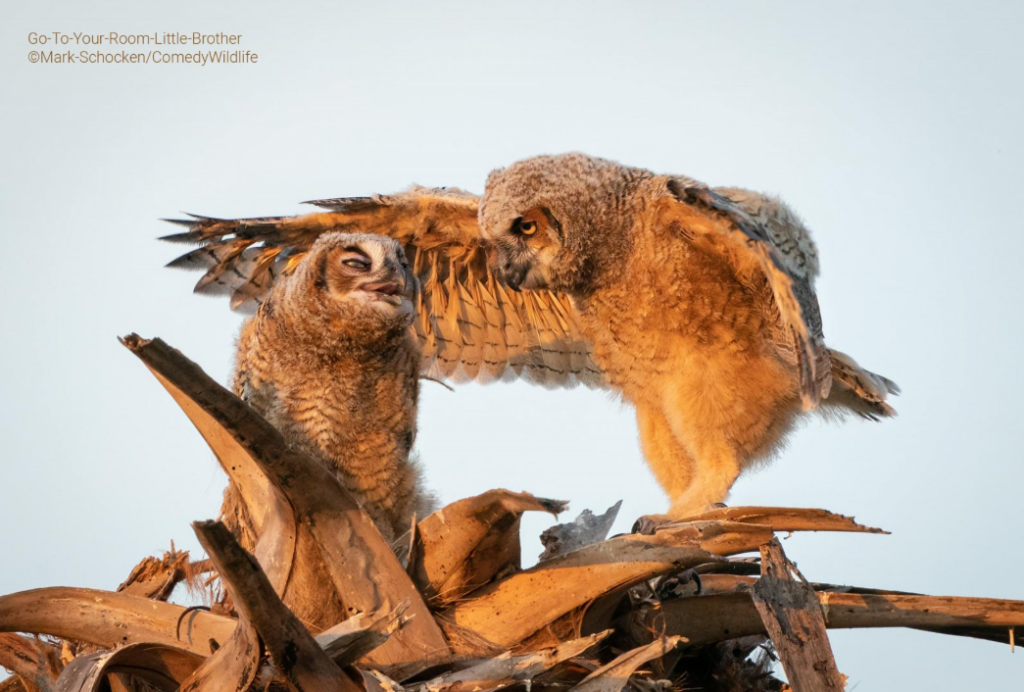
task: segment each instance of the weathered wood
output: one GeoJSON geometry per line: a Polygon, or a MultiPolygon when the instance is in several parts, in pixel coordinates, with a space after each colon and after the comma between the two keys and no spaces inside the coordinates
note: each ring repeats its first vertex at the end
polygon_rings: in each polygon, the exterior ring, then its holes
{"type": "Polygon", "coordinates": [[[605,540],[617,516],[622,504],[621,499],[600,515],[595,515],[589,509],[584,511],[571,522],[550,527],[543,532],[540,537],[544,550],[539,557],[539,562],[578,550],[586,546],[605,540]]]}
{"type": "Polygon", "coordinates": [[[159,340],[154,344],[132,334],[120,341],[139,357],[177,403],[206,441],[247,507],[259,539],[254,553],[277,592],[289,602],[288,588],[294,592],[313,592],[317,588],[307,573],[293,574],[299,530],[294,512],[282,493],[276,489],[253,456],[251,444],[245,444],[245,410],[239,416],[238,409],[246,406],[229,392],[210,380],[198,366],[159,340]],[[225,425],[223,407],[231,402],[228,397],[235,398],[234,411],[227,405],[229,421],[236,421],[239,426],[225,425]]]}
{"type": "Polygon", "coordinates": [[[123,675],[144,680],[153,687],[164,692],[175,692],[181,684],[202,661],[202,656],[175,647],[145,643],[131,645],[111,651],[104,651],[77,656],[67,665],[57,681],[55,692],[98,692],[110,686],[107,678],[123,675]]]}
{"type": "Polygon", "coordinates": [[[654,535],[630,535],[611,540],[632,540],[667,546],[687,544],[695,545],[717,556],[729,556],[757,550],[762,545],[773,539],[775,533],[768,527],[759,525],[722,521],[702,521],[688,523],[660,529],[654,535]]]}
{"type": "Polygon", "coordinates": [[[150,643],[182,648],[198,655],[207,656],[213,652],[211,641],[222,643],[230,637],[237,623],[233,619],[137,596],[91,589],[52,587],[21,592],[0,597],[0,632],[25,632],[50,635],[110,648],[132,644],[150,643]]]}
{"type": "Polygon", "coordinates": [[[527,511],[543,511],[556,515],[565,509],[566,502],[498,489],[458,501],[438,510],[419,523],[417,540],[414,544],[410,561],[410,572],[421,591],[436,604],[450,602],[491,581],[501,572],[520,568],[520,549],[519,528],[521,515],[527,511]]]}
{"type": "Polygon", "coordinates": [[[352,664],[382,644],[396,631],[407,624],[409,620],[405,614],[408,604],[404,603],[389,612],[373,614],[358,614],[315,636],[316,642],[337,665],[342,667],[352,664]]]}
{"type": "Polygon", "coordinates": [[[146,557],[134,568],[127,579],[117,588],[118,592],[164,601],[168,599],[176,585],[186,579],[190,573],[189,555],[187,551],[177,551],[173,550],[164,553],[163,558],[146,557]]]}
{"type": "Polygon", "coordinates": [[[488,692],[520,683],[528,683],[539,675],[572,658],[579,656],[608,637],[613,631],[607,630],[590,636],[567,641],[555,647],[543,649],[515,657],[507,652],[487,659],[469,667],[444,674],[412,688],[416,692],[488,692]]]}
{"type": "Polygon", "coordinates": [[[294,689],[309,692],[361,692],[358,686],[335,665],[306,629],[281,601],[253,556],[244,551],[225,526],[219,522],[205,521],[192,524],[196,535],[214,563],[237,609],[254,628],[276,667],[277,673],[291,683],[294,689]]]}
{"type": "Polygon", "coordinates": [[[723,507],[690,517],[682,521],[659,526],[658,531],[687,523],[714,521],[721,521],[761,525],[770,528],[774,531],[806,531],[851,532],[886,534],[890,533],[881,529],[858,524],[853,518],[820,509],[751,506],[753,507],[723,507]]]}
{"type": "Polygon", "coordinates": [[[240,609],[238,623],[231,637],[184,680],[180,685],[180,692],[220,692],[232,690],[248,690],[255,679],[259,666],[261,652],[258,637],[254,628],[240,609]]]}
{"type": "Polygon", "coordinates": [[[676,570],[715,560],[715,556],[691,543],[668,545],[669,536],[623,536],[547,561],[479,591],[472,598],[456,604],[447,613],[456,625],[473,631],[485,639],[499,646],[511,647],[559,617],[617,587],[676,570]]]}
{"type": "Polygon", "coordinates": [[[20,678],[21,685],[28,692],[49,692],[53,689],[58,676],[63,668],[58,648],[38,639],[32,639],[13,633],[0,633],[0,667],[5,668],[20,678]]]}
{"type": "MultiPolygon", "coordinates": [[[[1009,629],[1024,631],[1024,602],[1011,600],[874,593],[856,593],[818,592],[817,598],[821,604],[826,627],[832,629],[886,628],[901,627],[1007,643],[1009,629]]],[[[687,639],[687,646],[698,646],[741,637],[767,634],[766,629],[748,591],[732,593],[718,593],[664,601],[659,606],[644,613],[642,628],[682,635],[687,639]]]]}
{"type": "Polygon", "coordinates": [[[308,456],[287,445],[278,431],[239,399],[206,375],[198,366],[157,338],[149,341],[132,334],[121,341],[144,362],[180,404],[215,451],[227,448],[239,457],[248,457],[289,502],[300,524],[312,535],[323,557],[323,563],[341,599],[352,612],[375,612],[409,600],[410,623],[368,656],[368,665],[387,669],[400,678],[447,659],[451,655],[446,641],[413,583],[371,521],[333,474],[308,456]]]}
{"type": "Polygon", "coordinates": [[[573,688],[573,692],[620,692],[629,681],[630,676],[641,666],[674,650],[683,639],[678,636],[658,637],[658,638],[646,645],[627,651],[609,663],[595,670],[581,682],[573,688]]]}
{"type": "Polygon", "coordinates": [[[761,548],[762,575],[751,591],[754,602],[783,666],[794,692],[843,692],[846,679],[837,669],[826,630],[826,625],[818,599],[810,585],[794,576],[794,568],[785,555],[777,538],[761,548]]]}
{"type": "Polygon", "coordinates": [[[375,670],[357,669],[362,677],[365,690],[365,692],[405,692],[403,686],[380,672],[375,670]]]}
{"type": "MultiPolygon", "coordinates": [[[[248,611],[243,608],[237,608],[238,618],[237,624],[230,638],[197,668],[180,684],[180,692],[224,692],[250,689],[256,677],[259,668],[262,652],[257,633],[248,616],[248,611]]],[[[210,570],[218,570],[216,560],[209,558],[210,570]]]]}
{"type": "Polygon", "coordinates": [[[0,682],[0,692],[47,692],[46,690],[32,689],[28,688],[20,677],[21,676],[13,675],[0,682]]]}

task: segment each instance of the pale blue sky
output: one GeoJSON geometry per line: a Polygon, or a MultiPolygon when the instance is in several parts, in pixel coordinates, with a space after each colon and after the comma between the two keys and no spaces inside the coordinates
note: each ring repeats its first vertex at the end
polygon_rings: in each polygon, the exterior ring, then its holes
{"type": "MultiPolygon", "coordinates": [[[[945,594],[1024,598],[1019,524],[1024,461],[1019,443],[1024,235],[1019,220],[1024,6],[1015,2],[733,2],[413,3],[7,2],[0,43],[5,106],[0,112],[4,314],[0,382],[4,451],[0,513],[0,594],[49,584],[115,588],[139,559],[175,543],[198,550],[188,522],[216,515],[224,478],[201,439],[156,382],[114,338],[129,331],[161,336],[223,380],[228,375],[239,321],[222,301],[189,295],[196,276],[160,269],[180,249],[153,241],[171,229],[156,220],[183,210],[222,216],[298,213],[304,199],[394,191],[413,182],[481,190],[487,171],[528,155],[578,150],[665,172],[784,194],[814,231],[823,259],[819,291],[828,342],[901,383],[900,418],[880,424],[806,425],[778,463],[738,483],[731,503],[821,506],[890,529],[892,536],[796,536],[783,544],[809,579],[945,594]],[[59,66],[28,63],[28,32],[220,31],[243,34],[241,48],[258,52],[259,63],[245,66],[59,66]]],[[[571,500],[574,512],[625,500],[618,529],[626,531],[635,516],[663,509],[664,499],[642,464],[631,410],[594,391],[549,392],[524,385],[463,386],[453,393],[427,383],[421,407],[419,449],[432,484],[447,501],[498,486],[571,500]]],[[[899,630],[834,633],[836,658],[856,691],[1018,689],[1024,679],[1024,657],[998,645],[899,630]]],[[[550,521],[536,516],[523,523],[527,557],[541,551],[535,537],[550,521]]]]}

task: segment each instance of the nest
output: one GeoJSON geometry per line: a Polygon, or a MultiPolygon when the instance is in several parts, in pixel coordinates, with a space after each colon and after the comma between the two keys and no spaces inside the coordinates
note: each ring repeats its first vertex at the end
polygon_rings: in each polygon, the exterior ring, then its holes
{"type": "Polygon", "coordinates": [[[807,582],[786,557],[775,533],[799,531],[883,532],[821,509],[725,508],[660,528],[652,535],[606,536],[618,507],[546,530],[542,561],[526,570],[520,564],[519,523],[524,511],[562,512],[565,503],[498,489],[451,504],[419,522],[395,546],[387,545],[367,516],[326,469],[291,447],[271,425],[181,354],[158,339],[150,341],[131,335],[122,341],[149,368],[203,435],[252,512],[259,539],[250,555],[220,521],[198,521],[192,526],[210,559],[194,562],[181,550],[143,560],[116,592],[51,587],[0,597],[0,665],[14,672],[0,692],[303,690],[309,692],[488,692],[508,687],[586,692],[666,692],[670,690],[842,690],[846,678],[835,668],[826,628],[906,627],[1013,644],[1014,627],[1024,626],[1024,601],[939,597],[807,582]],[[206,593],[209,607],[186,607],[166,602],[180,582],[206,593]],[[791,689],[771,674],[780,660],[791,689]]]}

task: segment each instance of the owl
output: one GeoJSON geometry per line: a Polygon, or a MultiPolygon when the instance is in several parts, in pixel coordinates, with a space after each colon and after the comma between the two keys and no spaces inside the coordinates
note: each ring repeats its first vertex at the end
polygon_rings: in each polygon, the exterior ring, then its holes
{"type": "Polygon", "coordinates": [[[196,292],[229,294],[234,308],[256,305],[321,233],[338,228],[387,235],[402,243],[423,289],[416,297],[413,328],[423,348],[421,371],[433,377],[485,381],[521,378],[547,386],[587,386],[611,389],[635,407],[643,455],[669,498],[668,513],[648,515],[639,527],[648,530],[664,521],[695,515],[724,500],[740,472],[776,454],[800,418],[813,411],[838,419],[850,412],[872,420],[893,415],[886,396],[899,391],[894,382],[861,368],[852,358],[825,346],[814,284],[818,271],[817,251],[806,227],[789,207],[774,197],[735,188],[713,188],[685,176],[665,175],[577,153],[528,159],[490,173],[482,198],[457,189],[413,187],[396,195],[330,199],[310,202],[324,211],[300,216],[227,220],[202,217],[176,221],[188,229],[164,239],[201,245],[170,264],[205,270],[196,292]]]}
{"type": "MultiPolygon", "coordinates": [[[[415,439],[421,348],[409,328],[414,318],[413,300],[416,284],[401,246],[388,237],[333,232],[320,235],[289,274],[276,283],[239,335],[233,386],[235,393],[278,429],[288,442],[326,466],[367,512],[387,541],[409,530],[413,515],[424,516],[433,510],[434,497],[424,489],[420,468],[410,454],[415,439]]],[[[250,550],[256,541],[248,514],[233,486],[228,487],[222,514],[250,550]]]]}

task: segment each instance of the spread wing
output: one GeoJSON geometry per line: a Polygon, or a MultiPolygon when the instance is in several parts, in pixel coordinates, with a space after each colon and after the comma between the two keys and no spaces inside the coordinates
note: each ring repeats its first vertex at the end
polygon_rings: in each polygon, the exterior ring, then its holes
{"type": "Polygon", "coordinates": [[[779,320],[781,330],[780,349],[791,354],[800,371],[801,396],[805,409],[814,407],[827,396],[831,386],[831,368],[828,350],[825,346],[820,313],[813,285],[818,272],[817,254],[809,233],[792,211],[776,199],[743,190],[726,188],[712,189],[701,183],[685,178],[671,178],[667,184],[677,203],[668,213],[675,215],[679,228],[693,239],[731,257],[740,277],[753,281],[766,280],[779,320]]]}
{"type": "Polygon", "coordinates": [[[590,357],[590,348],[577,327],[574,308],[567,296],[546,291],[512,292],[495,279],[477,221],[478,197],[454,188],[431,189],[416,187],[396,195],[321,200],[310,202],[326,211],[293,217],[268,217],[229,220],[198,216],[170,221],[187,227],[185,231],[161,239],[199,245],[167,266],[205,271],[195,288],[196,293],[230,295],[232,309],[253,310],[268,293],[277,278],[293,271],[319,234],[331,231],[388,235],[400,241],[421,284],[415,327],[424,350],[424,374],[445,379],[487,381],[520,377],[547,386],[604,386],[603,376],[590,357]]]}

